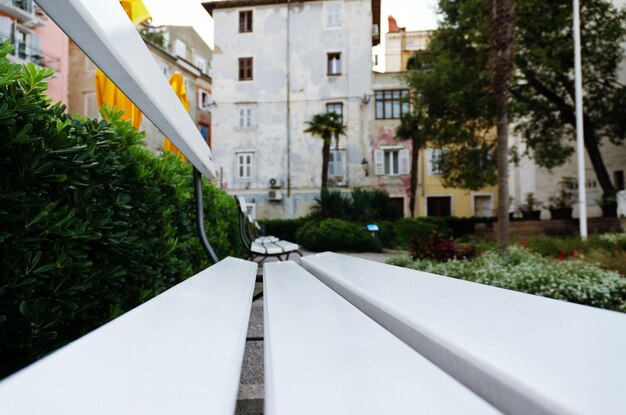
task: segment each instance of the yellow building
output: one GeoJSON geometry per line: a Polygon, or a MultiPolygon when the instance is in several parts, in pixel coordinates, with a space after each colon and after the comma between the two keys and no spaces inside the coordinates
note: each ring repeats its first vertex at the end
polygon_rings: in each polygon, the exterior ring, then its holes
{"type": "MultiPolygon", "coordinates": [[[[390,32],[386,34],[385,58],[385,72],[373,73],[373,115],[370,122],[370,136],[373,153],[374,173],[374,186],[386,190],[397,203],[406,216],[410,216],[410,165],[411,143],[396,138],[395,131],[400,122],[400,116],[410,109],[405,99],[408,95],[408,90],[402,78],[411,60],[427,47],[429,37],[432,32],[419,31],[415,32],[408,32],[398,26],[390,15],[389,20],[390,32]]],[[[441,150],[435,149],[427,149],[420,152],[418,163],[418,183],[415,216],[455,216],[460,217],[483,216],[494,216],[497,203],[497,190],[495,186],[486,187],[477,191],[444,187],[441,175],[437,168],[437,160],[441,150]]]]}

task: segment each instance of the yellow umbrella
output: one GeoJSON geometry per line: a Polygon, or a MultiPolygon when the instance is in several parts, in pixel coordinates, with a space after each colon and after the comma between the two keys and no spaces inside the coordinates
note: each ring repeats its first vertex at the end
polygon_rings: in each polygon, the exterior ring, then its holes
{"type": "Polygon", "coordinates": [[[147,20],[151,20],[151,16],[146,7],[141,0],[119,0],[126,13],[131,20],[134,26],[137,26],[147,20]]]}
{"type": "MultiPolygon", "coordinates": [[[[175,72],[171,77],[169,81],[172,88],[180,100],[186,110],[189,111],[190,103],[187,94],[185,86],[184,79],[181,73],[175,72]]],[[[171,152],[179,157],[185,161],[187,159],[166,136],[164,139],[164,150],[171,152]]]]}
{"type": "MultiPolygon", "coordinates": [[[[98,108],[107,103],[110,107],[116,107],[118,111],[123,109],[124,113],[122,118],[130,121],[136,129],[140,128],[142,115],[138,108],[129,100],[103,72],[98,69],[96,76],[96,92],[98,108]]],[[[120,3],[131,21],[136,26],[151,18],[150,14],[141,0],[120,0],[120,3]]]]}

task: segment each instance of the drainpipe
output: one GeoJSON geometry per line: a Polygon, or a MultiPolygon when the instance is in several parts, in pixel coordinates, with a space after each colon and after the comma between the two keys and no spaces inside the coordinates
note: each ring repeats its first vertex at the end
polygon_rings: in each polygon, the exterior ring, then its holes
{"type": "Polygon", "coordinates": [[[291,158],[290,149],[291,145],[290,120],[290,70],[290,10],[291,0],[288,0],[287,5],[287,24],[286,47],[286,105],[287,107],[286,112],[287,120],[286,124],[287,134],[287,197],[290,197],[291,191],[291,158]]]}

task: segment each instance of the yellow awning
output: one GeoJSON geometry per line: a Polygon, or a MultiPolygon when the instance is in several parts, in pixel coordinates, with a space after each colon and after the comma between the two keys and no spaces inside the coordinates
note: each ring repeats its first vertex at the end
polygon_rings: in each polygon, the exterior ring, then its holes
{"type": "MultiPolygon", "coordinates": [[[[181,73],[175,72],[171,77],[169,81],[170,84],[186,110],[189,111],[190,103],[187,94],[184,79],[181,73]]],[[[163,147],[165,151],[168,151],[173,153],[180,157],[181,159],[186,160],[185,156],[181,153],[171,141],[165,137],[164,140],[164,145],[163,147]]]]}
{"type": "MultiPolygon", "coordinates": [[[[142,114],[138,109],[117,87],[105,74],[98,69],[96,76],[96,87],[97,105],[100,107],[107,103],[110,107],[116,107],[118,111],[123,110],[124,112],[123,119],[131,121],[132,125],[138,130],[141,124],[142,114]]],[[[137,26],[147,20],[151,19],[149,12],[141,0],[119,0],[121,4],[132,23],[137,26]]]]}

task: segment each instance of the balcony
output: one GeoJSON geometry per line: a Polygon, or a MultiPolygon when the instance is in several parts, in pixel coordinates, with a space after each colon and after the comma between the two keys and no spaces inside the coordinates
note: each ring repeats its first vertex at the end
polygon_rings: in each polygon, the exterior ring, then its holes
{"type": "Polygon", "coordinates": [[[13,44],[14,48],[9,57],[13,62],[20,64],[31,62],[41,67],[53,69],[57,74],[60,70],[60,58],[42,53],[42,51],[27,44],[27,42],[21,41],[16,39],[15,36],[2,33],[0,33],[0,42],[4,42],[6,39],[10,39],[11,44],[13,44]]]}
{"type": "Polygon", "coordinates": [[[0,12],[1,12],[15,19],[20,23],[29,26],[38,26],[43,25],[43,21],[36,15],[34,1],[32,0],[0,0],[0,12]]]}

